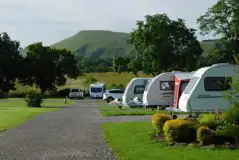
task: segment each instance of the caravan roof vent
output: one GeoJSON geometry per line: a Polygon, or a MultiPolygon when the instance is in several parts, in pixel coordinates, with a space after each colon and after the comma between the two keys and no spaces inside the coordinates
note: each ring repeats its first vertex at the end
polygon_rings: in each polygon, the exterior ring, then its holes
{"type": "Polygon", "coordinates": [[[228,63],[220,63],[216,64],[213,64],[212,67],[227,66],[231,64],[228,63]]]}

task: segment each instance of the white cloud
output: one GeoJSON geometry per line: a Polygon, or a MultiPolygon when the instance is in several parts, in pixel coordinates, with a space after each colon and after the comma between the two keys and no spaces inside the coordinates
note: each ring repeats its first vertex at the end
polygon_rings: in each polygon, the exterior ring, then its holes
{"type": "Polygon", "coordinates": [[[45,45],[49,45],[72,35],[81,30],[92,29],[101,29],[125,32],[130,32],[135,26],[137,20],[143,20],[146,14],[167,13],[172,19],[181,18],[186,19],[186,24],[190,27],[197,28],[196,19],[203,13],[213,4],[218,0],[199,1],[197,0],[139,0],[69,0],[11,0],[0,0],[0,32],[8,32],[12,38],[20,41],[23,46],[24,46],[37,41],[43,41],[45,45]]]}

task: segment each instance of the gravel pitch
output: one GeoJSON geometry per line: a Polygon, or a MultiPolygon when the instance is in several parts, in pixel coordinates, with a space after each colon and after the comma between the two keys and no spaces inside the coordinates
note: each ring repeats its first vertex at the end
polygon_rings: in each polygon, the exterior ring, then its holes
{"type": "Polygon", "coordinates": [[[100,126],[103,122],[100,117],[97,108],[99,105],[97,101],[85,100],[81,100],[75,105],[71,107],[63,109],[59,111],[40,115],[32,119],[17,127],[8,130],[8,131],[0,133],[0,159],[3,160],[115,160],[112,150],[108,148],[108,145],[104,142],[100,126]]]}

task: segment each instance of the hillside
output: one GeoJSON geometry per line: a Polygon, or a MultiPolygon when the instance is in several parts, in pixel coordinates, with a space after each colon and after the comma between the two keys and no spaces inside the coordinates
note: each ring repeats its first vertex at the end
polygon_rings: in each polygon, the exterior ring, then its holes
{"type": "MultiPolygon", "coordinates": [[[[98,56],[111,58],[116,55],[122,55],[126,54],[131,45],[127,44],[127,39],[129,38],[129,34],[127,33],[115,32],[110,31],[94,30],[87,30],[85,31],[81,31],[74,35],[68,38],[54,44],[51,46],[60,49],[65,48],[71,50],[72,52],[78,56],[85,56],[87,57],[98,56]]],[[[205,40],[201,42],[201,44],[204,51],[205,52],[210,52],[215,49],[216,49],[216,42],[219,40],[205,40]]]]}
{"type": "Polygon", "coordinates": [[[52,45],[52,47],[54,47],[60,49],[65,48],[69,50],[70,50],[77,55],[91,57],[92,55],[97,56],[108,57],[112,57],[115,55],[121,55],[125,54],[128,50],[129,49],[129,45],[127,44],[127,40],[130,34],[117,32],[108,31],[90,30],[92,31],[86,30],[86,31],[82,31],[70,37],[52,45]]]}

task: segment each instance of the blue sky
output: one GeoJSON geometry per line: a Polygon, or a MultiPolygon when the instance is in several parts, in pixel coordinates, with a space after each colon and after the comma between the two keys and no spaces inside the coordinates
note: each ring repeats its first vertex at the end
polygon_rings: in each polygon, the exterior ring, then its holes
{"type": "MultiPolygon", "coordinates": [[[[24,47],[29,44],[40,41],[46,45],[50,45],[54,43],[70,36],[82,30],[109,30],[123,32],[131,32],[135,25],[137,20],[144,20],[144,16],[148,14],[167,13],[171,19],[181,18],[185,19],[187,26],[197,29],[196,19],[202,14],[207,11],[207,9],[217,2],[217,0],[140,0],[0,0],[0,32],[8,32],[8,33],[12,39],[20,41],[22,46],[24,47]]],[[[197,34],[199,40],[210,38],[213,38],[210,36],[203,37],[197,34]]]]}

